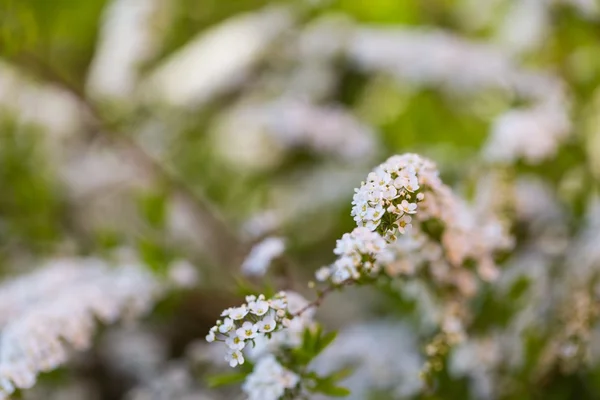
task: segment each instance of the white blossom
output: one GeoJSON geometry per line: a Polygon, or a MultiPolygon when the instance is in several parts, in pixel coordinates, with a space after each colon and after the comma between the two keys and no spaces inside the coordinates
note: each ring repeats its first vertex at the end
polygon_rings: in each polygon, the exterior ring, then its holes
{"type": "Polygon", "coordinates": [[[484,156],[491,161],[505,163],[513,163],[521,158],[531,164],[537,164],[546,159],[555,156],[561,143],[567,138],[571,127],[569,119],[564,110],[561,106],[545,105],[525,110],[512,110],[500,116],[494,123],[491,134],[484,148],[484,156]]]}
{"type": "Polygon", "coordinates": [[[314,367],[317,372],[327,374],[349,365],[353,365],[353,373],[339,384],[350,389],[351,393],[348,399],[357,400],[369,398],[370,393],[376,390],[387,391],[395,398],[410,398],[418,393],[423,384],[419,374],[423,361],[420,353],[416,335],[406,325],[389,321],[369,321],[351,325],[340,332],[337,338],[314,362],[314,367]],[[362,352],[358,349],[369,349],[362,352]]]}
{"type": "Polygon", "coordinates": [[[152,26],[152,19],[160,10],[160,2],[156,0],[115,0],[110,3],[104,14],[95,54],[90,66],[86,89],[93,94],[105,97],[115,97],[121,99],[129,97],[135,88],[139,70],[143,62],[154,54],[157,48],[157,38],[152,26]]]}
{"type": "Polygon", "coordinates": [[[289,97],[282,97],[277,99],[260,102],[254,100],[239,105],[222,115],[214,130],[216,145],[222,155],[234,164],[246,168],[264,168],[273,166],[282,159],[283,152],[298,149],[305,149],[315,154],[338,159],[348,162],[359,162],[370,159],[378,148],[374,131],[342,106],[320,105],[289,97]],[[240,131],[239,127],[244,125],[245,129],[240,131]]]}
{"type": "MultiPolygon", "coordinates": [[[[302,337],[305,329],[313,326],[314,308],[307,309],[300,315],[289,318],[284,316],[280,323],[286,329],[281,329],[279,323],[272,333],[271,339],[267,339],[265,335],[259,335],[254,341],[255,346],[246,347],[246,353],[249,358],[253,360],[258,360],[266,355],[276,353],[281,347],[298,347],[302,342],[302,337]]],[[[286,304],[285,309],[291,316],[308,306],[308,302],[304,297],[297,293],[293,292],[286,292],[286,304]]],[[[277,317],[274,317],[276,322],[279,321],[277,317]]],[[[267,321],[267,317],[262,321],[267,321]]]]}
{"type": "Polygon", "coordinates": [[[118,319],[136,318],[148,312],[165,289],[141,264],[128,264],[113,268],[100,260],[92,259],[57,259],[29,275],[14,279],[0,286],[0,398],[13,392],[15,388],[25,389],[34,386],[38,373],[52,370],[67,361],[67,354],[70,347],[79,350],[86,349],[91,343],[97,319],[104,323],[113,323],[118,319]]]}
{"type": "Polygon", "coordinates": [[[284,31],[290,26],[292,19],[288,9],[281,7],[268,7],[259,11],[236,16],[211,29],[202,33],[159,65],[146,81],[146,93],[150,99],[157,98],[175,106],[203,105],[214,96],[227,91],[243,82],[253,66],[260,60],[265,49],[284,31]],[[223,48],[230,51],[223,52],[223,48]]]}
{"type": "Polygon", "coordinates": [[[170,265],[169,270],[168,276],[169,280],[175,287],[183,289],[187,289],[195,287],[199,281],[199,276],[198,269],[192,264],[185,260],[177,260],[170,265]]]}
{"type": "Polygon", "coordinates": [[[240,365],[244,364],[245,360],[243,354],[238,350],[235,350],[228,352],[225,357],[225,360],[229,362],[229,364],[232,368],[237,366],[240,365]]]}
{"type": "Polygon", "coordinates": [[[386,250],[387,242],[377,232],[373,232],[366,227],[355,228],[351,233],[344,234],[342,238],[338,240],[334,252],[339,258],[330,266],[326,272],[322,270],[316,275],[317,279],[321,278],[330,279],[332,283],[339,284],[349,279],[356,280],[363,277],[376,275],[380,270],[382,265],[382,261],[388,261],[386,250]]]}
{"type": "Polygon", "coordinates": [[[265,340],[265,335],[276,334],[284,328],[283,322],[289,317],[286,292],[281,292],[267,300],[264,295],[254,296],[255,295],[246,296],[247,304],[225,310],[221,315],[226,317],[224,321],[218,320],[215,326],[211,328],[206,338],[207,342],[221,341],[225,343],[227,349],[225,358],[231,367],[244,364],[244,357],[241,351],[247,347],[248,343],[253,343],[250,347],[254,348],[258,342],[265,340]]]}
{"type": "Polygon", "coordinates": [[[265,274],[273,261],[273,260],[282,255],[285,249],[285,240],[279,237],[268,237],[253,247],[241,266],[242,273],[248,276],[261,276],[265,274]]]}
{"type": "Polygon", "coordinates": [[[253,371],[247,378],[242,386],[242,390],[248,395],[248,400],[276,400],[281,398],[287,389],[292,389],[299,383],[300,377],[277,362],[276,358],[270,354],[261,358],[257,363],[253,371]]]}
{"type": "Polygon", "coordinates": [[[367,176],[367,180],[361,184],[360,188],[356,189],[352,203],[353,207],[351,214],[359,227],[363,226],[371,230],[377,230],[381,233],[392,236],[396,233],[401,219],[406,214],[414,214],[417,210],[419,201],[415,192],[421,189],[421,185],[439,184],[439,180],[435,166],[431,161],[422,158],[414,154],[407,154],[400,156],[395,156],[388,159],[367,176]]]}
{"type": "Polygon", "coordinates": [[[247,321],[243,323],[241,327],[236,330],[236,332],[237,336],[244,340],[253,339],[257,336],[258,332],[258,328],[257,324],[253,324],[252,322],[247,321]]]}

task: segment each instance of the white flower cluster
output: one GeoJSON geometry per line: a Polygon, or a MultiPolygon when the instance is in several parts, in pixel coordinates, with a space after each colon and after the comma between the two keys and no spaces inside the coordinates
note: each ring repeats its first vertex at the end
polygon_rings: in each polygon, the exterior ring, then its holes
{"type": "Polygon", "coordinates": [[[248,395],[248,400],[275,400],[279,399],[284,395],[286,390],[294,388],[300,382],[300,377],[296,374],[281,365],[271,353],[258,361],[253,371],[247,378],[242,386],[242,390],[248,395]]]}
{"type": "Polygon", "coordinates": [[[314,324],[313,320],[315,312],[314,308],[305,309],[309,303],[303,296],[295,292],[289,291],[286,294],[289,314],[295,315],[286,325],[285,329],[275,332],[268,339],[264,336],[257,337],[255,340],[255,346],[248,348],[246,353],[249,359],[256,361],[268,354],[276,354],[281,348],[294,348],[299,346],[302,342],[303,334],[306,328],[311,328],[314,324]],[[300,315],[296,315],[301,310],[305,310],[300,315]]]}
{"type": "Polygon", "coordinates": [[[154,303],[163,292],[164,287],[141,265],[130,264],[114,268],[97,259],[66,259],[53,261],[39,271],[3,284],[0,289],[0,399],[6,398],[17,388],[23,389],[30,388],[35,384],[38,373],[52,370],[67,361],[69,348],[81,350],[90,346],[97,319],[105,323],[112,323],[121,318],[139,317],[149,311],[154,303]]]}
{"type": "Polygon", "coordinates": [[[422,389],[423,381],[418,377],[423,361],[419,351],[419,346],[416,334],[405,324],[389,321],[371,320],[346,327],[341,331],[336,339],[314,362],[314,368],[318,373],[327,374],[350,365],[354,366],[352,376],[339,383],[351,391],[348,400],[358,400],[370,398],[373,392],[384,392],[395,398],[412,398],[422,389]],[[368,349],[370,351],[356,351],[361,348],[368,349]]]}
{"type": "Polygon", "coordinates": [[[273,261],[273,260],[282,255],[285,249],[285,239],[278,237],[269,237],[254,246],[242,264],[241,269],[243,274],[249,276],[261,276],[265,274],[273,261]]]}
{"type": "Polygon", "coordinates": [[[568,137],[571,125],[567,115],[556,107],[546,105],[526,110],[512,110],[499,117],[495,122],[483,153],[489,160],[502,163],[513,163],[520,157],[531,164],[537,164],[548,158],[556,155],[560,143],[568,137]]]}
{"type": "MultiPolygon", "coordinates": [[[[558,147],[568,137],[571,126],[568,113],[569,103],[562,81],[554,75],[522,68],[514,57],[496,46],[469,41],[444,31],[434,31],[399,29],[380,29],[359,27],[354,30],[353,40],[348,41],[348,57],[361,68],[369,72],[384,72],[404,82],[408,81],[420,85],[436,85],[455,93],[465,93],[489,90],[500,90],[508,95],[527,100],[533,105],[524,109],[513,109],[500,116],[493,124],[488,142],[484,149],[484,155],[493,161],[510,162],[520,159],[530,163],[537,163],[554,155],[558,147]]],[[[509,26],[514,31],[514,23],[509,26]]]]}
{"type": "Polygon", "coordinates": [[[409,215],[417,213],[417,203],[424,199],[424,194],[419,191],[422,185],[426,186],[439,181],[435,166],[431,161],[424,159],[417,155],[408,153],[404,155],[391,157],[367,176],[367,180],[361,184],[360,188],[356,189],[352,202],[353,206],[351,214],[358,225],[365,227],[372,231],[378,230],[390,241],[395,241],[395,232],[404,233],[411,225],[412,219],[409,215]]]}
{"type": "Polygon", "coordinates": [[[377,274],[381,271],[392,277],[401,274],[413,274],[420,266],[427,266],[435,284],[455,286],[464,295],[473,295],[478,286],[475,273],[468,268],[463,268],[466,262],[471,260],[476,263],[477,271],[484,280],[493,280],[498,273],[493,258],[495,252],[511,247],[512,243],[503,222],[494,215],[483,215],[457,196],[440,180],[435,164],[431,161],[414,154],[406,154],[391,157],[375,169],[355,192],[353,203],[352,214],[359,227],[339,240],[335,252],[338,258],[333,265],[319,269],[316,276],[319,281],[328,281],[338,284],[346,280],[377,274]]]}
{"type": "Polygon", "coordinates": [[[280,292],[268,301],[263,294],[257,297],[253,295],[245,297],[247,302],[238,307],[226,309],[221,315],[225,320],[217,320],[216,325],[211,328],[206,338],[207,342],[222,341],[227,345],[228,350],[225,358],[231,367],[243,364],[245,360],[242,351],[250,341],[254,343],[255,339],[265,336],[269,337],[275,332],[279,331],[290,322],[289,318],[287,299],[285,292],[280,292]]]}
{"type": "Polygon", "coordinates": [[[360,27],[354,29],[353,40],[349,41],[348,57],[362,69],[368,72],[385,72],[403,82],[409,81],[419,85],[435,85],[456,93],[474,92],[490,89],[500,89],[509,93],[513,91],[532,100],[543,99],[542,93],[549,94],[561,85],[557,78],[543,73],[522,68],[514,57],[496,46],[481,42],[472,41],[442,30],[426,30],[360,27]]]}
{"type": "Polygon", "coordinates": [[[385,239],[376,232],[371,231],[365,227],[355,228],[351,233],[344,234],[341,239],[337,240],[337,244],[334,253],[339,257],[331,266],[322,268],[317,272],[316,276],[319,281],[331,280],[333,284],[340,284],[345,281],[350,279],[357,280],[362,277],[373,276],[379,273],[384,265],[393,260],[393,255],[387,251],[385,239]]]}

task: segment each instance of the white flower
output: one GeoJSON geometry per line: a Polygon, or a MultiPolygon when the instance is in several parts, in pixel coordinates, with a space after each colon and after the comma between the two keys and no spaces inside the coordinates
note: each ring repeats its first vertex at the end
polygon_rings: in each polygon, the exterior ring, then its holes
{"type": "Polygon", "coordinates": [[[229,316],[230,314],[230,313],[235,309],[231,307],[226,309],[221,313],[221,316],[226,317],[224,316],[229,316]]]}
{"type": "Polygon", "coordinates": [[[225,360],[228,361],[230,366],[233,367],[244,364],[244,358],[242,353],[238,350],[233,350],[235,351],[230,352],[226,355],[225,360]]]}
{"type": "Polygon", "coordinates": [[[248,313],[248,309],[247,309],[246,305],[242,305],[241,307],[233,308],[229,314],[230,318],[234,320],[240,320],[244,318],[248,313]]]}
{"type": "Polygon", "coordinates": [[[409,215],[404,215],[397,221],[398,230],[402,235],[412,228],[412,224],[411,223],[412,219],[409,215]]]}
{"type": "Polygon", "coordinates": [[[236,330],[236,333],[240,338],[245,339],[252,339],[256,337],[257,336],[258,326],[252,323],[253,322],[246,321],[241,327],[236,330]]]}
{"type": "Polygon", "coordinates": [[[215,341],[215,335],[214,331],[211,330],[207,336],[206,337],[206,341],[210,343],[211,343],[215,341]]]}
{"type": "Polygon", "coordinates": [[[251,313],[255,315],[260,316],[264,315],[269,309],[269,303],[266,301],[262,300],[258,300],[249,304],[249,308],[251,313]]]}
{"type": "Polygon", "coordinates": [[[386,257],[384,261],[388,261],[387,243],[385,239],[376,232],[374,232],[365,227],[360,227],[355,229],[350,233],[346,233],[337,242],[334,251],[339,257],[331,266],[322,268],[317,271],[316,278],[321,281],[329,279],[335,284],[339,284],[349,279],[359,279],[362,275],[375,274],[381,270],[380,259],[385,253],[386,257]]]}
{"type": "Polygon", "coordinates": [[[230,331],[234,327],[234,323],[232,319],[230,318],[225,318],[224,322],[218,327],[219,332],[224,333],[226,333],[230,331]]]}
{"type": "Polygon", "coordinates": [[[327,267],[323,267],[316,271],[315,276],[318,281],[326,281],[331,275],[330,269],[327,267]]]}
{"type": "Polygon", "coordinates": [[[275,310],[283,310],[287,308],[287,304],[285,298],[280,298],[278,299],[273,299],[269,301],[269,306],[275,310]]]}
{"type": "Polygon", "coordinates": [[[296,374],[280,365],[272,354],[268,354],[258,360],[253,372],[247,378],[242,386],[242,390],[247,394],[249,400],[276,400],[281,398],[287,389],[292,389],[297,385],[300,379],[296,374]]]}
{"type": "Polygon", "coordinates": [[[261,276],[265,274],[274,259],[282,255],[285,250],[285,243],[284,239],[277,237],[269,237],[254,246],[243,263],[241,267],[243,274],[249,276],[261,276]]]}
{"type": "Polygon", "coordinates": [[[352,202],[353,206],[351,214],[359,227],[364,227],[372,231],[379,229],[390,238],[394,236],[396,220],[406,213],[412,214],[416,212],[417,206],[416,202],[421,201],[423,196],[416,196],[412,193],[421,188],[425,184],[437,183],[439,180],[433,163],[414,154],[406,154],[404,155],[391,157],[372,172],[368,174],[366,181],[362,183],[360,188],[356,189],[352,202]],[[383,218],[385,214],[391,214],[395,216],[391,221],[383,218]]]}
{"type": "Polygon", "coordinates": [[[276,324],[277,324],[274,318],[272,317],[268,317],[258,323],[258,327],[260,331],[261,332],[266,333],[271,332],[276,328],[276,324]]]}
{"type": "Polygon", "coordinates": [[[245,347],[245,343],[244,339],[239,336],[235,335],[229,336],[226,342],[227,346],[232,350],[241,350],[245,347]]]}
{"type": "Polygon", "coordinates": [[[288,314],[287,296],[285,292],[279,292],[272,298],[266,299],[264,295],[254,296],[247,296],[246,299],[251,302],[248,304],[243,304],[239,307],[230,309],[226,312],[229,316],[222,321],[218,320],[215,326],[211,328],[209,333],[206,338],[209,342],[218,340],[223,342],[227,345],[228,351],[227,360],[234,366],[243,363],[243,359],[240,360],[234,351],[240,351],[246,348],[247,340],[253,341],[253,348],[265,338],[268,333],[270,337],[272,332],[280,332],[283,325],[283,321],[288,314]]]}
{"type": "Polygon", "coordinates": [[[412,214],[416,213],[417,205],[416,203],[410,203],[406,200],[404,200],[400,203],[399,207],[403,212],[407,213],[412,214]]]}
{"type": "Polygon", "coordinates": [[[99,259],[85,258],[53,259],[37,271],[3,282],[0,289],[0,398],[5,399],[16,389],[27,389],[35,384],[38,373],[53,370],[68,361],[70,350],[83,350],[89,347],[98,322],[113,323],[122,317],[130,322],[150,311],[154,303],[165,291],[166,287],[147,271],[147,267],[138,263],[133,259],[117,267],[110,265],[99,259]]]}

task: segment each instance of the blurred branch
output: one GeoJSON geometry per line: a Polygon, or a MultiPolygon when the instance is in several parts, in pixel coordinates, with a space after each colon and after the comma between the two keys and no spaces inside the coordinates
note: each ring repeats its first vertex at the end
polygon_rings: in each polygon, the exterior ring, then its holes
{"type": "Polygon", "coordinates": [[[195,191],[180,177],[143,149],[134,139],[123,132],[120,132],[117,126],[106,119],[94,103],[87,98],[83,89],[73,83],[61,75],[50,66],[33,55],[22,53],[16,57],[16,62],[29,68],[46,80],[59,86],[74,96],[84,107],[87,111],[95,128],[111,142],[121,147],[128,152],[132,159],[136,163],[153,178],[169,185],[184,202],[194,211],[194,215],[200,224],[206,228],[210,233],[207,237],[209,241],[205,247],[209,252],[213,262],[229,270],[237,268],[239,259],[245,249],[244,244],[230,228],[226,220],[208,199],[195,191]]]}
{"type": "Polygon", "coordinates": [[[352,286],[357,282],[353,279],[349,278],[335,285],[331,284],[324,289],[319,291],[315,300],[307,304],[302,308],[296,312],[292,314],[293,318],[299,316],[313,308],[318,308],[322,304],[326,297],[330,295],[333,292],[347,286],[352,286]]]}

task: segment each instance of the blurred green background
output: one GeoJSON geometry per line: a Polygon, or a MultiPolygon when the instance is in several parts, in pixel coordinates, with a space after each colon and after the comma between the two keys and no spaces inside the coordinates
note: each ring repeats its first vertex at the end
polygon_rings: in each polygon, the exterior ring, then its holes
{"type": "MultiPolygon", "coordinates": [[[[478,183],[498,171],[511,182],[522,176],[533,176],[549,187],[566,218],[560,227],[571,240],[589,223],[589,204],[596,198],[600,171],[600,6],[592,1],[430,0],[305,0],[301,1],[205,0],[86,0],[0,0],[0,274],[11,276],[32,270],[40,259],[59,256],[111,256],[117,248],[133,248],[158,275],[179,258],[191,261],[201,273],[200,285],[193,290],[175,294],[160,304],[150,323],[163,329],[174,358],[195,338],[202,338],[220,309],[237,301],[240,282],[238,267],[252,245],[268,234],[285,236],[294,276],[281,277],[276,271],[263,282],[243,282],[256,288],[289,286],[303,292],[315,269],[332,261],[335,240],[355,226],[349,215],[352,192],[370,169],[392,154],[415,151],[437,161],[443,180],[469,200],[475,200],[478,183]],[[549,73],[565,87],[572,128],[552,155],[533,163],[521,158],[507,164],[489,159],[483,151],[496,118],[511,109],[529,106],[532,100],[501,84],[482,85],[473,90],[459,83],[450,91],[443,82],[399,78],[388,70],[364,69],[345,50],[355,31],[366,27],[420,33],[441,30],[462,39],[497,49],[519,70],[549,73]],[[319,112],[289,111],[290,123],[285,118],[287,108],[267,108],[286,98],[298,98],[319,112]],[[294,116],[317,131],[307,142],[286,131],[294,116]],[[348,155],[341,151],[349,140],[358,143],[348,155]]],[[[498,372],[509,376],[505,399],[600,399],[597,363],[568,373],[553,370],[542,383],[533,376],[546,334],[524,338],[526,360],[519,368],[498,372]]],[[[344,326],[355,315],[395,318],[412,310],[410,302],[394,293],[369,294],[370,303],[332,316],[324,309],[322,319],[332,327],[344,326]]],[[[503,299],[492,288],[482,295],[474,327],[484,333],[502,326],[520,308],[518,286],[512,299],[503,299]]],[[[435,393],[415,394],[415,398],[463,399],[480,397],[463,378],[443,376],[435,393]]],[[[128,384],[114,386],[95,370],[85,372],[102,385],[102,399],[120,398],[128,384]]],[[[518,253],[539,233],[518,220],[513,227],[518,253]]],[[[465,58],[465,70],[478,67],[465,58]]],[[[385,54],[388,48],[367,48],[385,54]]],[[[374,399],[390,397],[376,392],[374,399]]]]}

